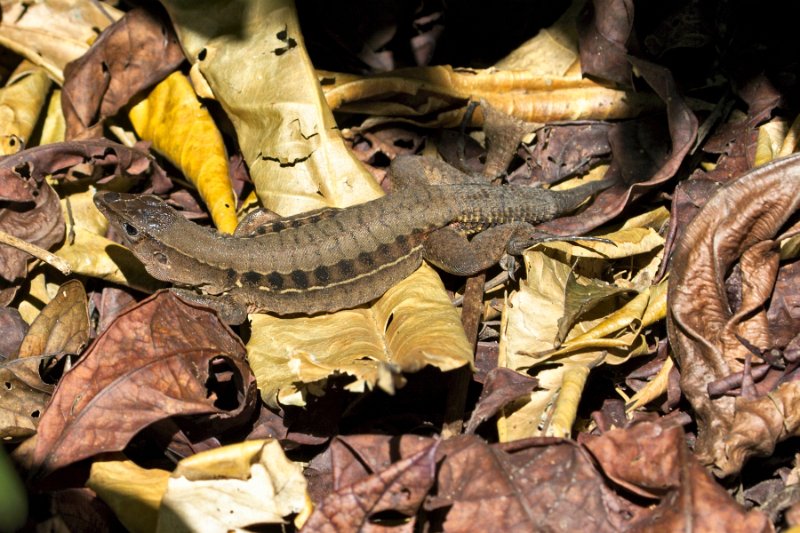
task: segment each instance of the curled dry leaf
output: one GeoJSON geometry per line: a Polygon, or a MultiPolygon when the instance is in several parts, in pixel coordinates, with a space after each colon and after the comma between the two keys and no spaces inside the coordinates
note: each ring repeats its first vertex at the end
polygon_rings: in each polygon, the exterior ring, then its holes
{"type": "Polygon", "coordinates": [[[673,268],[669,284],[670,309],[668,316],[669,337],[681,368],[681,388],[698,415],[698,437],[696,449],[701,461],[715,467],[720,474],[731,474],[739,471],[747,458],[754,454],[770,454],[776,443],[800,432],[800,413],[791,406],[800,401],[800,381],[790,380],[768,390],[753,389],[739,397],[724,396],[713,399],[709,394],[708,384],[744,370],[746,358],[759,359],[740,339],[762,350],[776,348],[767,319],[766,303],[772,293],[779,265],[778,235],[784,224],[800,207],[800,154],[768,164],[749,172],[714,195],[687,227],[673,254],[673,268]],[[725,280],[736,268],[740,273],[738,309],[731,301],[725,280]]]}
{"type": "Polygon", "coordinates": [[[32,458],[33,467],[45,473],[102,452],[121,450],[137,432],[153,422],[175,415],[206,414],[220,428],[250,413],[256,393],[256,386],[245,361],[244,347],[236,336],[211,312],[187,304],[169,292],[161,292],[120,315],[95,342],[80,361],[61,379],[41,420],[32,458]],[[231,375],[235,397],[218,397],[215,384],[231,375]]]}
{"type": "Polygon", "coordinates": [[[63,71],[66,64],[84,54],[99,32],[121,16],[122,12],[103,1],[51,1],[41,2],[3,1],[0,28],[0,44],[23,56],[31,62],[45,69],[52,78],[58,82],[63,82],[63,71]]]}
{"type": "MultiPolygon", "coordinates": [[[[42,172],[32,171],[27,155],[34,150],[25,150],[16,154],[0,159],[0,230],[32,244],[47,249],[62,239],[64,234],[64,223],[61,214],[57,195],[45,180],[46,169],[42,172]]],[[[26,265],[31,256],[22,251],[0,243],[0,305],[8,305],[16,292],[15,282],[26,274],[26,265]]]]}
{"type": "Polygon", "coordinates": [[[18,356],[10,358],[0,364],[0,382],[4,385],[0,390],[0,437],[7,439],[16,439],[29,436],[35,432],[41,414],[54,388],[41,379],[40,368],[44,358],[67,353],[78,354],[89,338],[89,324],[87,300],[83,286],[78,280],[71,280],[60,287],[55,297],[42,309],[19,346],[18,356]]]}
{"type": "Polygon", "coordinates": [[[392,528],[397,531],[410,532],[415,530],[417,513],[436,478],[436,458],[438,443],[432,442],[426,447],[378,471],[372,472],[350,484],[343,483],[338,479],[335,491],[324,499],[314,510],[304,527],[309,531],[318,531],[334,533],[341,531],[385,531],[386,525],[382,524],[382,519],[389,518],[393,521],[400,521],[400,525],[392,528]]]}
{"type": "Polygon", "coordinates": [[[681,427],[663,422],[642,422],[625,429],[613,429],[598,437],[590,438],[586,446],[598,462],[600,468],[616,483],[640,496],[659,499],[659,504],[652,508],[630,527],[629,531],[700,531],[769,532],[772,528],[766,515],[757,510],[747,511],[738,503],[714,480],[689,451],[681,427]]]}
{"type": "Polygon", "coordinates": [[[67,139],[101,137],[103,123],[105,119],[117,113],[137,93],[157,83],[175,69],[185,59],[170,25],[161,20],[150,11],[139,8],[131,11],[104,31],[94,43],[89,51],[65,67],[62,97],[62,106],[67,128],[67,139]]]}
{"type": "Polygon", "coordinates": [[[300,465],[287,459],[278,441],[269,439],[243,442],[199,453],[181,461],[169,478],[159,511],[157,532],[220,531],[245,531],[257,525],[286,523],[289,516],[310,511],[306,488],[307,484],[300,465]]]}

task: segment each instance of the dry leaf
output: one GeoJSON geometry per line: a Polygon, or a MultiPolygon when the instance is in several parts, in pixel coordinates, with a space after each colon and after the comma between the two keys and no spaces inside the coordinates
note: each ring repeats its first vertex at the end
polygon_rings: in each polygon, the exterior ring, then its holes
{"type": "Polygon", "coordinates": [[[220,531],[243,530],[263,524],[285,524],[289,515],[308,511],[309,502],[301,466],[287,459],[279,443],[274,440],[255,440],[227,446],[194,455],[181,461],[169,478],[160,508],[157,531],[172,532],[215,530],[220,531]]]}
{"type": "Polygon", "coordinates": [[[150,298],[119,316],[88,350],[84,356],[60,381],[41,419],[32,458],[33,467],[45,474],[71,463],[102,452],[121,450],[136,433],[151,423],[174,415],[203,414],[209,416],[219,430],[226,423],[249,415],[256,390],[244,357],[244,346],[212,312],[190,306],[167,291],[150,298]],[[220,399],[214,386],[227,373],[233,376],[236,398],[220,399]],[[216,406],[218,401],[232,402],[235,406],[229,409],[216,406]]]}
{"type": "Polygon", "coordinates": [[[37,68],[22,71],[21,76],[14,76],[12,83],[0,90],[0,156],[12,154],[24,149],[27,144],[43,105],[51,83],[45,72],[37,68]]]}
{"type": "Polygon", "coordinates": [[[104,120],[118,112],[134,95],[158,82],[175,69],[184,59],[182,52],[170,27],[150,11],[140,8],[131,11],[104,31],[88,52],[68,65],[65,70],[62,97],[62,105],[67,128],[66,135],[68,139],[78,139],[100,137],[104,120]]]}
{"type": "Polygon", "coordinates": [[[105,2],[88,0],[46,0],[33,3],[15,0],[2,2],[2,14],[0,26],[0,44],[14,51],[35,64],[45,69],[52,78],[58,82],[63,82],[63,71],[66,64],[83,55],[100,32],[107,26],[123,15],[120,11],[105,2]]]}
{"type": "Polygon", "coordinates": [[[186,177],[197,187],[201,197],[208,207],[213,220],[218,229],[225,233],[233,233],[237,226],[236,201],[229,177],[227,157],[223,139],[207,109],[200,103],[188,79],[181,72],[175,72],[161,82],[141,101],[130,109],[129,117],[138,135],[145,140],[152,142],[153,148],[164,155],[183,172],[186,177]]]}
{"type": "Polygon", "coordinates": [[[270,405],[303,405],[308,385],[318,383],[336,374],[347,374],[356,378],[346,387],[356,393],[376,386],[390,393],[403,381],[400,372],[415,372],[429,364],[446,371],[472,363],[472,351],[465,338],[458,317],[443,290],[441,282],[428,266],[423,266],[402,283],[392,288],[371,307],[343,311],[331,315],[282,319],[269,315],[252,315],[253,334],[248,344],[248,358],[259,383],[263,399],[270,405]],[[447,343],[440,342],[444,338],[449,339],[447,343]]]}
{"type": "Polygon", "coordinates": [[[122,461],[96,461],[92,464],[89,478],[86,483],[112,510],[121,523],[132,533],[150,533],[156,529],[160,504],[170,476],[168,471],[157,469],[145,469],[128,460],[122,461]]]}
{"type": "Polygon", "coordinates": [[[715,194],[686,228],[673,253],[672,262],[673,268],[669,284],[670,311],[668,317],[669,338],[681,368],[681,388],[698,415],[698,437],[696,450],[702,463],[712,465],[723,474],[737,473],[750,455],[771,453],[776,443],[797,433],[800,428],[800,419],[789,405],[797,401],[800,388],[796,380],[760,391],[750,390],[740,397],[724,396],[715,398],[710,396],[708,387],[710,383],[744,370],[745,358],[753,357],[756,363],[760,361],[740,339],[762,349],[774,348],[764,306],[772,293],[779,266],[779,251],[776,239],[782,226],[800,207],[800,156],[796,155],[770,163],[744,175],[715,194]],[[740,302],[732,309],[726,278],[737,264],[740,271],[740,302]]]}

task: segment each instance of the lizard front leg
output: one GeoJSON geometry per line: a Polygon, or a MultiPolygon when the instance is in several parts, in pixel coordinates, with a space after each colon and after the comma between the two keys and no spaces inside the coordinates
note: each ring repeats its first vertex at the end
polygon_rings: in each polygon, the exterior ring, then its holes
{"type": "Polygon", "coordinates": [[[247,318],[247,307],[230,294],[212,295],[200,294],[189,289],[179,288],[171,288],[170,290],[184,300],[188,302],[213,309],[226,324],[233,325],[238,325],[243,323],[247,318]]]}

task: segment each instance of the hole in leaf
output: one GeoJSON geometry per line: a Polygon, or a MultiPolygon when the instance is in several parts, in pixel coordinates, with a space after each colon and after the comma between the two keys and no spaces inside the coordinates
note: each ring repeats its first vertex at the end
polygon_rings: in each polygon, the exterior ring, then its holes
{"type": "Polygon", "coordinates": [[[40,415],[40,411],[38,410],[36,410],[32,412],[30,416],[33,418],[38,418],[40,415]]]}
{"type": "Polygon", "coordinates": [[[378,524],[385,527],[395,527],[406,524],[411,518],[395,510],[384,510],[370,515],[368,519],[371,524],[378,524]]]}
{"type": "Polygon", "coordinates": [[[7,381],[4,384],[6,389],[8,390],[12,390],[12,383],[7,381]]]}
{"type": "Polygon", "coordinates": [[[208,49],[204,48],[198,53],[197,57],[198,61],[202,61],[206,58],[207,54],[207,50],[208,49]]]}

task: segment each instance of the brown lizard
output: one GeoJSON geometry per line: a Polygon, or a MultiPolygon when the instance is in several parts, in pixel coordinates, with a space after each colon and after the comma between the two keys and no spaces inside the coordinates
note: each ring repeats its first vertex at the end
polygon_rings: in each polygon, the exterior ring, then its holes
{"type": "Polygon", "coordinates": [[[423,257],[443,270],[460,275],[471,275],[497,263],[504,253],[518,254],[532,243],[533,225],[573,211],[587,198],[610,184],[596,181],[564,192],[538,188],[488,185],[484,178],[471,177],[443,163],[419,157],[398,157],[392,164],[393,194],[345,209],[325,208],[263,224],[250,234],[229,236],[191,222],[155,196],[99,192],[94,201],[152,276],[184,288],[179,294],[216,308],[228,323],[241,323],[249,312],[270,312],[280,314],[312,314],[354,307],[377,298],[420,266],[423,257]],[[466,236],[477,233],[470,241],[466,236]]]}

